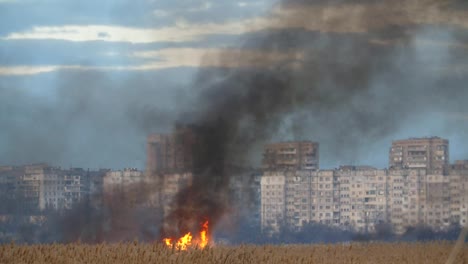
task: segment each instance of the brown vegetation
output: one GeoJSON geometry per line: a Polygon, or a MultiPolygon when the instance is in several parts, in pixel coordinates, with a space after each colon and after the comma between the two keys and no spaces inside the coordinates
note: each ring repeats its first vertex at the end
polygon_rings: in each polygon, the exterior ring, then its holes
{"type": "MultiPolygon", "coordinates": [[[[105,244],[93,245],[76,243],[72,244],[38,245],[25,245],[5,244],[0,246],[0,263],[51,263],[97,263],[102,264],[109,263],[113,264],[126,263],[249,263],[377,263],[381,264],[388,263],[443,263],[447,260],[454,243],[443,242],[423,243],[355,243],[343,245],[303,245],[261,246],[247,245],[239,246],[217,246],[200,250],[179,251],[167,248],[161,244],[140,244],[136,242],[123,244],[105,244]]],[[[454,263],[468,263],[468,247],[466,245],[457,257],[454,263]]]]}

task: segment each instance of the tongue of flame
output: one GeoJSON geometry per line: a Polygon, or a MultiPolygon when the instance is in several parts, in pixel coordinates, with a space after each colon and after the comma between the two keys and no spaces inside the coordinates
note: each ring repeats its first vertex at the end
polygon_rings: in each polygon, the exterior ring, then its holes
{"type": "Polygon", "coordinates": [[[197,246],[202,249],[207,246],[208,242],[209,242],[208,233],[208,221],[205,221],[203,224],[199,233],[199,237],[196,237],[193,241],[193,238],[191,232],[186,233],[185,235],[181,237],[177,240],[173,238],[166,238],[162,240],[165,244],[165,245],[171,248],[175,248],[181,250],[186,250],[191,247],[193,246],[197,246]]]}
{"type": "Polygon", "coordinates": [[[208,221],[207,221],[203,224],[202,229],[200,232],[200,239],[199,244],[200,248],[204,248],[208,243],[208,239],[207,235],[208,229],[208,221]]]}

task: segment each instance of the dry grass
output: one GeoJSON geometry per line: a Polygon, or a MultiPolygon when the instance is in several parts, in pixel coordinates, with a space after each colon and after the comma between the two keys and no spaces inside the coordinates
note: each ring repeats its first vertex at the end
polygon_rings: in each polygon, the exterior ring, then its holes
{"type": "MultiPolygon", "coordinates": [[[[382,243],[353,244],[345,245],[296,245],[274,246],[254,246],[249,245],[232,247],[226,246],[218,246],[201,250],[191,250],[183,252],[168,249],[161,244],[140,244],[136,243],[91,245],[83,244],[35,245],[26,246],[10,244],[0,245],[0,263],[48,263],[52,264],[85,263],[113,264],[126,263],[224,263],[377,263],[381,264],[388,263],[445,263],[453,246],[453,243],[438,242],[430,243],[415,243],[411,244],[401,243],[390,244],[382,243]]],[[[454,263],[468,263],[468,248],[466,244],[454,263]]]]}

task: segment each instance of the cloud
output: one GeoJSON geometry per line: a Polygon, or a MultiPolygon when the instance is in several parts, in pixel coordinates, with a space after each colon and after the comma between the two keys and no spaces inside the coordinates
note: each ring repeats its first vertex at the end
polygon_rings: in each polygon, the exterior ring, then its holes
{"type": "Polygon", "coordinates": [[[153,15],[155,15],[157,17],[163,18],[161,17],[166,17],[170,16],[171,13],[167,11],[159,9],[157,9],[153,11],[153,15]]]}
{"type": "Polygon", "coordinates": [[[201,4],[201,5],[191,8],[187,9],[188,12],[197,12],[209,10],[213,5],[211,2],[207,1],[206,1],[202,3],[201,4]]]}
{"type": "MultiPolygon", "coordinates": [[[[120,60],[113,60],[111,65],[107,62],[89,66],[89,61],[86,57],[65,61],[36,60],[37,66],[30,66],[25,60],[15,63],[10,62],[0,65],[0,75],[26,75],[63,70],[141,71],[180,67],[264,67],[273,61],[284,61],[289,65],[300,66],[301,52],[271,52],[255,50],[204,48],[186,48],[189,46],[206,47],[209,37],[224,36],[234,37],[246,33],[258,33],[263,30],[288,29],[292,28],[313,32],[354,33],[360,37],[369,37],[368,41],[375,45],[406,45],[404,35],[420,29],[419,25],[427,25],[447,31],[444,26],[449,26],[451,31],[468,29],[468,15],[464,8],[448,8],[439,4],[425,4],[428,0],[414,1],[407,1],[399,4],[386,0],[376,2],[364,1],[352,1],[329,4],[304,4],[297,2],[279,5],[266,16],[237,20],[230,20],[223,23],[193,23],[184,19],[177,19],[174,25],[160,28],[145,28],[104,25],[90,25],[38,26],[26,31],[12,33],[3,37],[4,43],[16,43],[12,40],[35,43],[23,40],[66,40],[72,45],[83,45],[75,42],[87,42],[91,45],[107,45],[110,41],[117,45],[127,45],[123,48],[102,53],[106,58],[119,56],[120,60]],[[165,47],[175,46],[183,48],[168,48],[151,51],[131,52],[139,47],[131,44],[149,44],[158,43],[165,47]],[[398,35],[392,35],[392,28],[396,28],[398,35]]],[[[441,46],[459,50],[466,50],[468,46],[463,40],[457,41],[450,37],[432,38],[418,38],[413,39],[416,45],[424,47],[441,46]]],[[[455,68],[435,70],[449,73],[451,71],[460,74],[466,72],[466,63],[458,63],[455,68]]],[[[211,2],[203,2],[200,8],[212,8],[211,2]]],[[[211,47],[219,45],[209,41],[211,47]]],[[[41,51],[36,53],[45,54],[41,51]]],[[[241,4],[247,2],[236,2],[241,4]]]]}
{"type": "Polygon", "coordinates": [[[148,58],[159,59],[158,61],[153,63],[154,66],[158,65],[164,67],[178,67],[182,66],[205,67],[230,67],[234,68],[243,67],[267,67],[273,63],[283,62],[288,63],[300,62],[303,58],[303,53],[299,51],[279,52],[273,52],[258,50],[252,50],[229,48],[193,49],[195,48],[170,48],[161,50],[137,52],[132,55],[141,58],[148,58]]]}
{"type": "Polygon", "coordinates": [[[4,67],[0,67],[0,76],[3,75],[31,75],[49,72],[57,70],[62,66],[55,66],[51,65],[49,66],[20,66],[4,67]]]}
{"type": "MultiPolygon", "coordinates": [[[[94,66],[72,65],[42,65],[40,66],[18,66],[0,67],[0,76],[5,75],[32,75],[51,72],[62,70],[87,71],[114,71],[137,70],[146,70],[157,69],[149,65],[129,66],[94,66]]],[[[162,66],[158,68],[163,68],[162,66]]]]}
{"type": "Polygon", "coordinates": [[[245,7],[258,6],[263,5],[266,3],[262,1],[247,1],[249,2],[243,1],[239,1],[241,2],[237,2],[237,6],[244,8],[245,7]]]}
{"type": "Polygon", "coordinates": [[[232,23],[220,24],[209,23],[205,24],[198,24],[178,23],[174,26],[155,29],[150,29],[114,26],[90,25],[86,26],[78,25],[52,26],[52,27],[37,26],[28,31],[22,32],[12,33],[3,38],[5,40],[30,39],[50,39],[83,42],[84,41],[103,41],[118,42],[141,43],[166,42],[185,42],[198,40],[204,36],[215,34],[241,34],[245,32],[245,22],[230,22],[232,23]]]}
{"type": "Polygon", "coordinates": [[[107,38],[111,36],[106,32],[99,32],[98,35],[99,38],[107,38]]]}
{"type": "Polygon", "coordinates": [[[224,67],[228,68],[251,67],[267,67],[273,64],[282,63],[286,66],[294,67],[299,66],[304,54],[299,51],[279,52],[270,52],[258,50],[228,49],[221,49],[169,48],[160,50],[150,51],[135,52],[129,56],[150,60],[149,62],[137,65],[107,66],[60,65],[22,66],[0,67],[0,75],[31,75],[63,70],[88,71],[92,70],[103,71],[142,71],[155,70],[180,67],[224,67]]]}
{"type": "MultiPolygon", "coordinates": [[[[296,4],[274,8],[271,13],[266,16],[227,21],[223,23],[194,23],[179,19],[171,26],[156,28],[142,28],[117,26],[89,25],[37,26],[27,31],[11,33],[2,39],[8,40],[17,39],[57,39],[71,41],[100,41],[141,43],[164,42],[186,42],[199,40],[209,35],[237,35],[269,29],[279,29],[298,28],[310,31],[345,33],[364,33],[381,29],[390,26],[412,26],[416,24],[453,26],[468,29],[468,12],[462,9],[449,9],[437,4],[418,4],[414,0],[396,4],[389,1],[378,1],[380,2],[365,3],[359,2],[328,5],[312,5],[296,4]]],[[[191,11],[211,9],[211,2],[205,2],[200,6],[191,11]]],[[[164,16],[168,14],[163,11],[154,11],[157,15],[164,16]]],[[[241,7],[243,2],[239,2],[241,7]]]]}

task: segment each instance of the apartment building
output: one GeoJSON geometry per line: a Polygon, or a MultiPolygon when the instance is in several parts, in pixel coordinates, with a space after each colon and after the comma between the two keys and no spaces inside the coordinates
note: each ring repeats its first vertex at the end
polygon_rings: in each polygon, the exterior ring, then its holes
{"type": "Polygon", "coordinates": [[[42,178],[42,182],[38,183],[44,188],[40,188],[42,191],[40,195],[40,204],[39,208],[42,210],[47,208],[48,209],[61,209],[66,207],[66,204],[71,207],[71,194],[68,190],[67,197],[67,201],[65,201],[66,182],[70,183],[71,180],[58,168],[52,168],[45,164],[42,168],[36,168],[37,172],[38,172],[37,177],[42,178]]]}
{"type": "Polygon", "coordinates": [[[190,127],[178,126],[173,133],[167,134],[152,134],[147,137],[147,155],[146,172],[149,177],[152,177],[156,175],[167,173],[175,173],[191,171],[193,168],[193,149],[195,142],[195,135],[190,127]]]}
{"type": "MultiPolygon", "coordinates": [[[[309,221],[330,225],[337,224],[332,220],[334,220],[334,216],[340,209],[335,207],[335,205],[339,206],[339,205],[334,198],[334,190],[336,189],[334,185],[334,170],[324,170],[322,171],[317,171],[309,173],[310,181],[310,185],[307,187],[310,188],[311,202],[310,208],[312,209],[311,217],[309,221]]],[[[298,173],[302,175],[308,175],[304,172],[298,173]]]]}
{"type": "Polygon", "coordinates": [[[0,203],[0,214],[6,214],[16,212],[26,209],[27,208],[19,208],[17,205],[20,201],[18,194],[18,183],[24,172],[20,167],[14,166],[0,166],[0,196],[2,201],[4,201],[0,203]]]}
{"type": "Polygon", "coordinates": [[[283,171],[266,171],[262,176],[260,181],[261,195],[260,217],[262,230],[266,230],[270,231],[275,232],[279,231],[280,227],[284,225],[285,215],[285,198],[286,176],[283,171]]]}
{"type": "MultiPolygon", "coordinates": [[[[35,178],[36,179],[35,183],[39,184],[39,210],[50,209],[56,210],[65,209],[70,209],[82,199],[87,193],[86,185],[87,173],[84,169],[78,168],[72,168],[67,170],[63,170],[58,167],[52,167],[45,164],[37,166],[26,166],[25,179],[35,178]]],[[[24,194],[28,195],[30,194],[26,193],[24,194]]]]}
{"type": "MultiPolygon", "coordinates": [[[[96,192],[98,187],[90,183],[95,181],[89,176],[94,173],[80,168],[73,168],[65,170],[58,167],[54,167],[47,164],[34,164],[32,165],[19,166],[7,168],[6,166],[0,168],[0,187],[4,188],[3,196],[15,202],[10,202],[17,208],[16,212],[20,210],[26,213],[38,213],[45,210],[55,210],[70,209],[77,203],[81,201],[84,197],[88,197],[91,193],[91,187],[96,192]]],[[[102,178],[103,171],[98,172],[94,172],[96,178],[102,178]]],[[[12,212],[12,208],[6,211],[12,212]]]]}
{"type": "Polygon", "coordinates": [[[389,168],[422,168],[427,169],[429,173],[436,174],[440,174],[444,173],[444,169],[449,163],[449,144],[448,140],[437,137],[428,137],[424,138],[413,138],[393,141],[389,154],[389,168]]]}
{"type": "Polygon", "coordinates": [[[449,227],[451,223],[451,205],[450,198],[451,200],[450,187],[450,177],[445,175],[438,175],[428,174],[426,181],[426,189],[427,191],[425,199],[426,199],[425,209],[426,207],[424,223],[428,226],[436,230],[443,230],[449,227]]]}
{"type": "Polygon", "coordinates": [[[319,143],[308,141],[292,141],[290,142],[284,142],[268,144],[265,146],[263,155],[262,166],[264,170],[307,170],[305,169],[315,170],[319,169],[319,143]]]}
{"type": "Polygon", "coordinates": [[[163,210],[163,215],[167,215],[171,211],[173,204],[174,199],[179,192],[183,189],[191,185],[193,180],[193,174],[190,172],[181,173],[165,174],[162,177],[163,181],[162,182],[161,188],[159,192],[159,196],[158,201],[159,199],[160,205],[163,210]]]}
{"type": "Polygon", "coordinates": [[[58,174],[58,168],[51,167],[46,164],[38,164],[36,165],[29,165],[24,167],[24,173],[20,176],[17,187],[18,193],[18,199],[22,200],[23,205],[30,210],[44,210],[48,204],[50,197],[51,190],[48,185],[49,180],[49,176],[56,175],[58,174]]]}
{"type": "MultiPolygon", "coordinates": [[[[314,171],[295,171],[289,170],[284,172],[284,177],[285,181],[284,192],[276,191],[278,195],[284,193],[285,222],[289,227],[299,228],[310,221],[312,212],[311,207],[312,201],[310,185],[311,185],[311,175],[314,171]]],[[[278,189],[280,185],[276,185],[278,189]]]]}
{"type": "Polygon", "coordinates": [[[65,183],[64,186],[64,195],[65,201],[63,209],[70,209],[84,198],[89,195],[88,182],[87,184],[88,178],[87,171],[81,168],[72,168],[63,171],[63,179],[65,183]]]}
{"type": "Polygon", "coordinates": [[[457,223],[462,226],[468,225],[468,160],[464,160],[462,161],[457,161],[452,165],[450,165],[448,170],[449,180],[450,203],[451,221],[453,223],[457,223]]]}
{"type": "Polygon", "coordinates": [[[103,183],[105,175],[110,170],[108,169],[100,169],[98,170],[88,170],[86,179],[85,184],[90,204],[93,208],[102,208],[103,204],[104,183],[103,183]]]}
{"type": "Polygon", "coordinates": [[[363,232],[374,232],[377,225],[385,222],[387,218],[387,201],[386,197],[387,189],[387,171],[366,166],[342,166],[333,172],[336,180],[335,186],[340,190],[339,194],[335,199],[335,203],[340,208],[340,212],[334,212],[335,218],[339,220],[339,226],[346,229],[351,229],[363,232]]]}
{"type": "Polygon", "coordinates": [[[144,182],[144,173],[136,168],[125,168],[122,170],[118,170],[108,171],[105,175],[103,179],[103,185],[104,193],[111,193],[117,191],[124,190],[126,187],[140,183],[144,182]]]}
{"type": "Polygon", "coordinates": [[[242,221],[252,226],[258,226],[260,222],[260,182],[262,174],[259,170],[242,169],[232,172],[230,179],[228,191],[229,189],[230,211],[230,217],[229,217],[233,224],[242,221]]]}
{"type": "Polygon", "coordinates": [[[444,230],[455,224],[465,225],[467,220],[468,198],[468,162],[451,166],[450,175],[438,174],[428,174],[426,169],[420,168],[405,168],[381,169],[359,166],[343,166],[334,170],[324,170],[320,171],[304,170],[266,171],[261,179],[261,224],[263,229],[279,230],[282,224],[293,229],[299,229],[308,222],[313,222],[359,232],[376,232],[379,225],[384,224],[390,224],[396,233],[404,233],[408,228],[423,225],[436,230],[444,230]]]}
{"type": "Polygon", "coordinates": [[[408,227],[415,226],[426,223],[425,219],[427,186],[426,183],[426,169],[390,169],[388,172],[388,183],[387,187],[388,191],[387,195],[388,207],[388,221],[393,227],[395,232],[400,233],[404,232],[408,227]]]}

